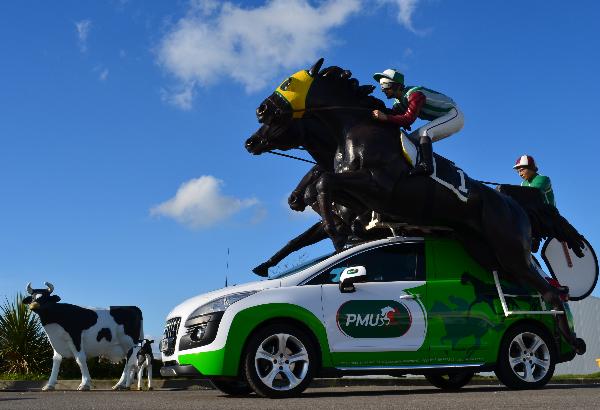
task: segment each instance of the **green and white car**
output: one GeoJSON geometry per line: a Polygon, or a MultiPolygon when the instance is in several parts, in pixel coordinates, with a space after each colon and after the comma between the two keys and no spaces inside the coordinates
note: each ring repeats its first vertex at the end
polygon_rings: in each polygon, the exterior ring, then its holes
{"type": "MultiPolygon", "coordinates": [[[[475,262],[455,239],[433,237],[389,238],[357,245],[340,253],[319,259],[270,279],[227,288],[190,298],[175,308],[168,316],[161,349],[164,366],[161,371],[162,376],[188,376],[211,379],[217,388],[228,394],[241,395],[253,392],[266,397],[288,397],[301,393],[314,377],[339,377],[344,375],[385,374],[389,375],[422,374],[434,385],[443,389],[457,389],[467,384],[476,371],[494,371],[503,383],[512,388],[533,388],[545,385],[552,376],[557,363],[571,360],[576,353],[559,335],[553,313],[548,311],[539,295],[494,277],[475,262]]],[[[565,313],[572,327],[573,320],[567,305],[565,313]]]]}

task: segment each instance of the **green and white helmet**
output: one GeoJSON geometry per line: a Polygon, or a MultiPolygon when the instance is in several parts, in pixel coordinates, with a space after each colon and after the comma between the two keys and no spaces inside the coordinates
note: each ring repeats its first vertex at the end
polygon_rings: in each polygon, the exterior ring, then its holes
{"type": "Polygon", "coordinates": [[[382,84],[391,82],[400,84],[404,85],[404,75],[400,72],[394,69],[387,69],[380,73],[376,73],[372,76],[378,83],[382,84]]]}

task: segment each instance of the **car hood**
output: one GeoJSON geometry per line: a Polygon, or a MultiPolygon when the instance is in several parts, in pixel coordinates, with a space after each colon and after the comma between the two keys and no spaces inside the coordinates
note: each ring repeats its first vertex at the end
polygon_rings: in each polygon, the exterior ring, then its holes
{"type": "Polygon", "coordinates": [[[180,317],[184,320],[196,309],[202,305],[210,301],[227,295],[250,291],[258,291],[271,288],[281,287],[281,280],[263,280],[248,283],[241,285],[227,287],[207,293],[201,294],[188,299],[175,307],[167,316],[167,320],[173,317],[180,317]]]}

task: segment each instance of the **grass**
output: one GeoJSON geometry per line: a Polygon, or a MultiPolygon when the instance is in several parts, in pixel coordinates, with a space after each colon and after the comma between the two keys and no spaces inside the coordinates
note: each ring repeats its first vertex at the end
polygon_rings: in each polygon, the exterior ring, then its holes
{"type": "Polygon", "coordinates": [[[25,380],[28,381],[44,381],[48,379],[50,375],[29,373],[25,374],[21,373],[0,373],[0,380],[19,381],[25,380]]]}

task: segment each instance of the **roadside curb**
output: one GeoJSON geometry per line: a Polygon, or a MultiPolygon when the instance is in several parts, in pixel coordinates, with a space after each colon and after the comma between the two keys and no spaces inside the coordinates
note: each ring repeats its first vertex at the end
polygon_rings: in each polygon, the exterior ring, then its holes
{"type": "MultiPolygon", "coordinates": [[[[431,386],[429,382],[423,378],[417,377],[404,378],[390,377],[345,377],[339,378],[315,379],[309,387],[314,388],[368,386],[431,386]]],[[[186,380],[158,379],[153,381],[154,390],[205,390],[214,388],[208,380],[186,380]]],[[[40,391],[47,381],[24,381],[0,380],[0,391],[40,391]]],[[[600,379],[573,378],[573,379],[550,380],[550,384],[600,384],[600,379]]],[[[76,390],[81,380],[58,380],[56,387],[56,391],[69,391],[76,390]]],[[[92,390],[110,390],[117,380],[94,380],[92,390]]],[[[496,378],[471,380],[470,385],[503,386],[496,378]]]]}

